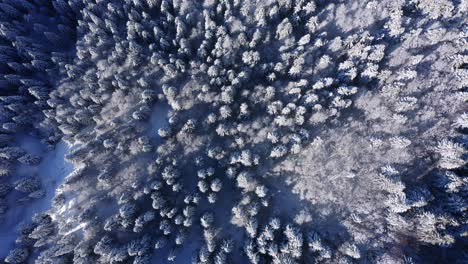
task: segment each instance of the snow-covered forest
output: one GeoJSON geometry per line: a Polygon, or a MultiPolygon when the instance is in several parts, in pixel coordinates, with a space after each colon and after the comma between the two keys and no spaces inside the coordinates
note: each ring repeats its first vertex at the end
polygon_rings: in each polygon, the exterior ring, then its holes
{"type": "Polygon", "coordinates": [[[150,264],[176,263],[183,264],[309,264],[368,263],[391,264],[468,264],[468,0],[31,0],[0,0],[0,263],[77,264],[111,263],[150,264]]]}

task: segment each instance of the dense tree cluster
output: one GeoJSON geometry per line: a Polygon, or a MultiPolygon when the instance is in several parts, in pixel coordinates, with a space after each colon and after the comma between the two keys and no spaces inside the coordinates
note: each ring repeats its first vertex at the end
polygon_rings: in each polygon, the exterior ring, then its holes
{"type": "MultiPolygon", "coordinates": [[[[5,258],[6,263],[20,263],[33,260],[37,263],[152,263],[180,261],[184,263],[368,263],[422,263],[460,260],[465,256],[461,249],[467,245],[467,114],[462,111],[467,100],[466,37],[463,27],[468,9],[466,1],[357,1],[291,0],[269,1],[227,0],[204,1],[132,0],[5,0],[0,5],[0,199],[0,219],[8,209],[7,198],[20,196],[19,201],[39,199],[45,195],[39,174],[18,178],[14,168],[39,166],[42,158],[20,147],[18,134],[30,133],[51,147],[61,139],[75,146],[65,157],[76,167],[62,182],[48,211],[36,215],[19,226],[16,244],[5,258]],[[352,223],[331,223],[336,228],[348,229],[340,234],[308,223],[321,215],[290,215],[288,200],[269,175],[274,166],[323,144],[319,133],[341,127],[350,129],[362,118],[372,148],[386,150],[386,156],[403,157],[399,164],[380,164],[378,177],[368,183],[385,202],[377,209],[376,224],[386,223],[373,233],[379,238],[365,242],[361,235],[371,226],[360,220],[360,212],[351,213],[352,223]],[[430,152],[418,163],[404,157],[409,146],[430,152]],[[438,135],[439,127],[449,127],[446,135],[438,135]],[[433,141],[415,141],[420,134],[433,141]],[[414,83],[431,79],[422,88],[414,83]],[[431,73],[442,81],[437,87],[431,73]],[[430,147],[420,146],[427,142],[435,143],[430,147]],[[451,67],[444,67],[449,59],[451,67]]],[[[343,171],[338,175],[329,175],[327,180],[360,178],[362,172],[343,171]]]]}
{"type": "MultiPolygon", "coordinates": [[[[41,138],[46,146],[52,147],[60,138],[51,137],[50,131],[42,129],[40,124],[48,113],[53,112],[49,94],[66,75],[64,66],[72,63],[72,51],[76,37],[76,13],[62,1],[23,1],[2,1],[0,6],[0,128],[0,203],[2,210],[0,210],[0,222],[7,221],[8,209],[15,209],[45,196],[45,191],[42,187],[40,175],[33,173],[26,175],[18,171],[18,167],[30,168],[38,166],[41,161],[41,157],[20,146],[21,135],[28,134],[41,138]],[[7,206],[6,201],[16,201],[7,206]]],[[[29,250],[25,248],[20,248],[7,257],[9,262],[22,262],[29,254],[29,250]]]]}

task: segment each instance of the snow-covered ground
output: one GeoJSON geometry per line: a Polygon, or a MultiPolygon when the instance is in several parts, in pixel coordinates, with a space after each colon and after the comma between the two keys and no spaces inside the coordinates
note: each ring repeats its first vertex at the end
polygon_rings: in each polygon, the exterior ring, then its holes
{"type": "Polygon", "coordinates": [[[32,216],[37,213],[43,212],[47,210],[51,207],[51,202],[55,194],[56,189],[67,175],[73,170],[73,165],[65,160],[65,155],[69,152],[72,147],[62,140],[57,144],[53,150],[46,150],[46,147],[38,140],[31,136],[22,136],[18,138],[21,147],[31,154],[42,156],[42,162],[37,166],[19,165],[15,174],[15,178],[21,178],[27,176],[36,176],[41,179],[43,187],[46,193],[44,197],[25,203],[21,203],[13,201],[19,197],[16,192],[10,195],[8,203],[10,207],[6,214],[5,220],[0,226],[0,259],[4,258],[12,247],[17,236],[16,232],[16,228],[19,223],[23,221],[30,221],[32,216]]]}
{"type": "Polygon", "coordinates": [[[161,142],[161,138],[157,134],[158,129],[163,128],[168,125],[167,124],[167,116],[170,110],[170,106],[164,103],[157,103],[153,108],[149,119],[149,123],[148,136],[152,138],[156,137],[158,146],[161,142]]]}

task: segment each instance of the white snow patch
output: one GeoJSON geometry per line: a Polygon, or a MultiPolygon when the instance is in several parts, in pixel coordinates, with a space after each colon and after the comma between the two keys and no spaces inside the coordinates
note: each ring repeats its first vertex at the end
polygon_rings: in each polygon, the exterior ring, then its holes
{"type": "MultiPolygon", "coordinates": [[[[76,204],[76,199],[72,198],[70,199],[64,203],[65,204],[58,209],[59,210],[53,211],[50,214],[50,215],[53,220],[55,220],[59,217],[65,217],[71,213],[76,204]]],[[[59,193],[62,191],[59,189],[56,191],[59,193]]]]}
{"type": "Polygon", "coordinates": [[[81,223],[72,229],[68,231],[63,235],[66,236],[79,230],[84,228],[89,224],[86,222],[82,223],[81,223]]]}

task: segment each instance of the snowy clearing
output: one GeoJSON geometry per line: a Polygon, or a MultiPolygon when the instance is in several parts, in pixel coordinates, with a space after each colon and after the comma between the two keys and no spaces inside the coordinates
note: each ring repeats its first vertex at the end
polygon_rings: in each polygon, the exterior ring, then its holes
{"type": "Polygon", "coordinates": [[[62,182],[65,177],[73,170],[73,165],[67,162],[64,157],[73,147],[62,141],[57,144],[53,150],[43,152],[45,148],[37,139],[29,136],[25,136],[20,143],[29,153],[37,155],[42,155],[42,162],[37,166],[20,165],[16,172],[18,177],[37,175],[40,178],[46,193],[44,197],[28,202],[24,204],[11,202],[14,206],[7,211],[5,221],[0,226],[0,257],[2,258],[6,256],[11,248],[14,246],[14,242],[17,236],[16,229],[17,225],[24,221],[28,222],[34,214],[47,211],[51,207],[51,203],[57,188],[62,182]]]}

